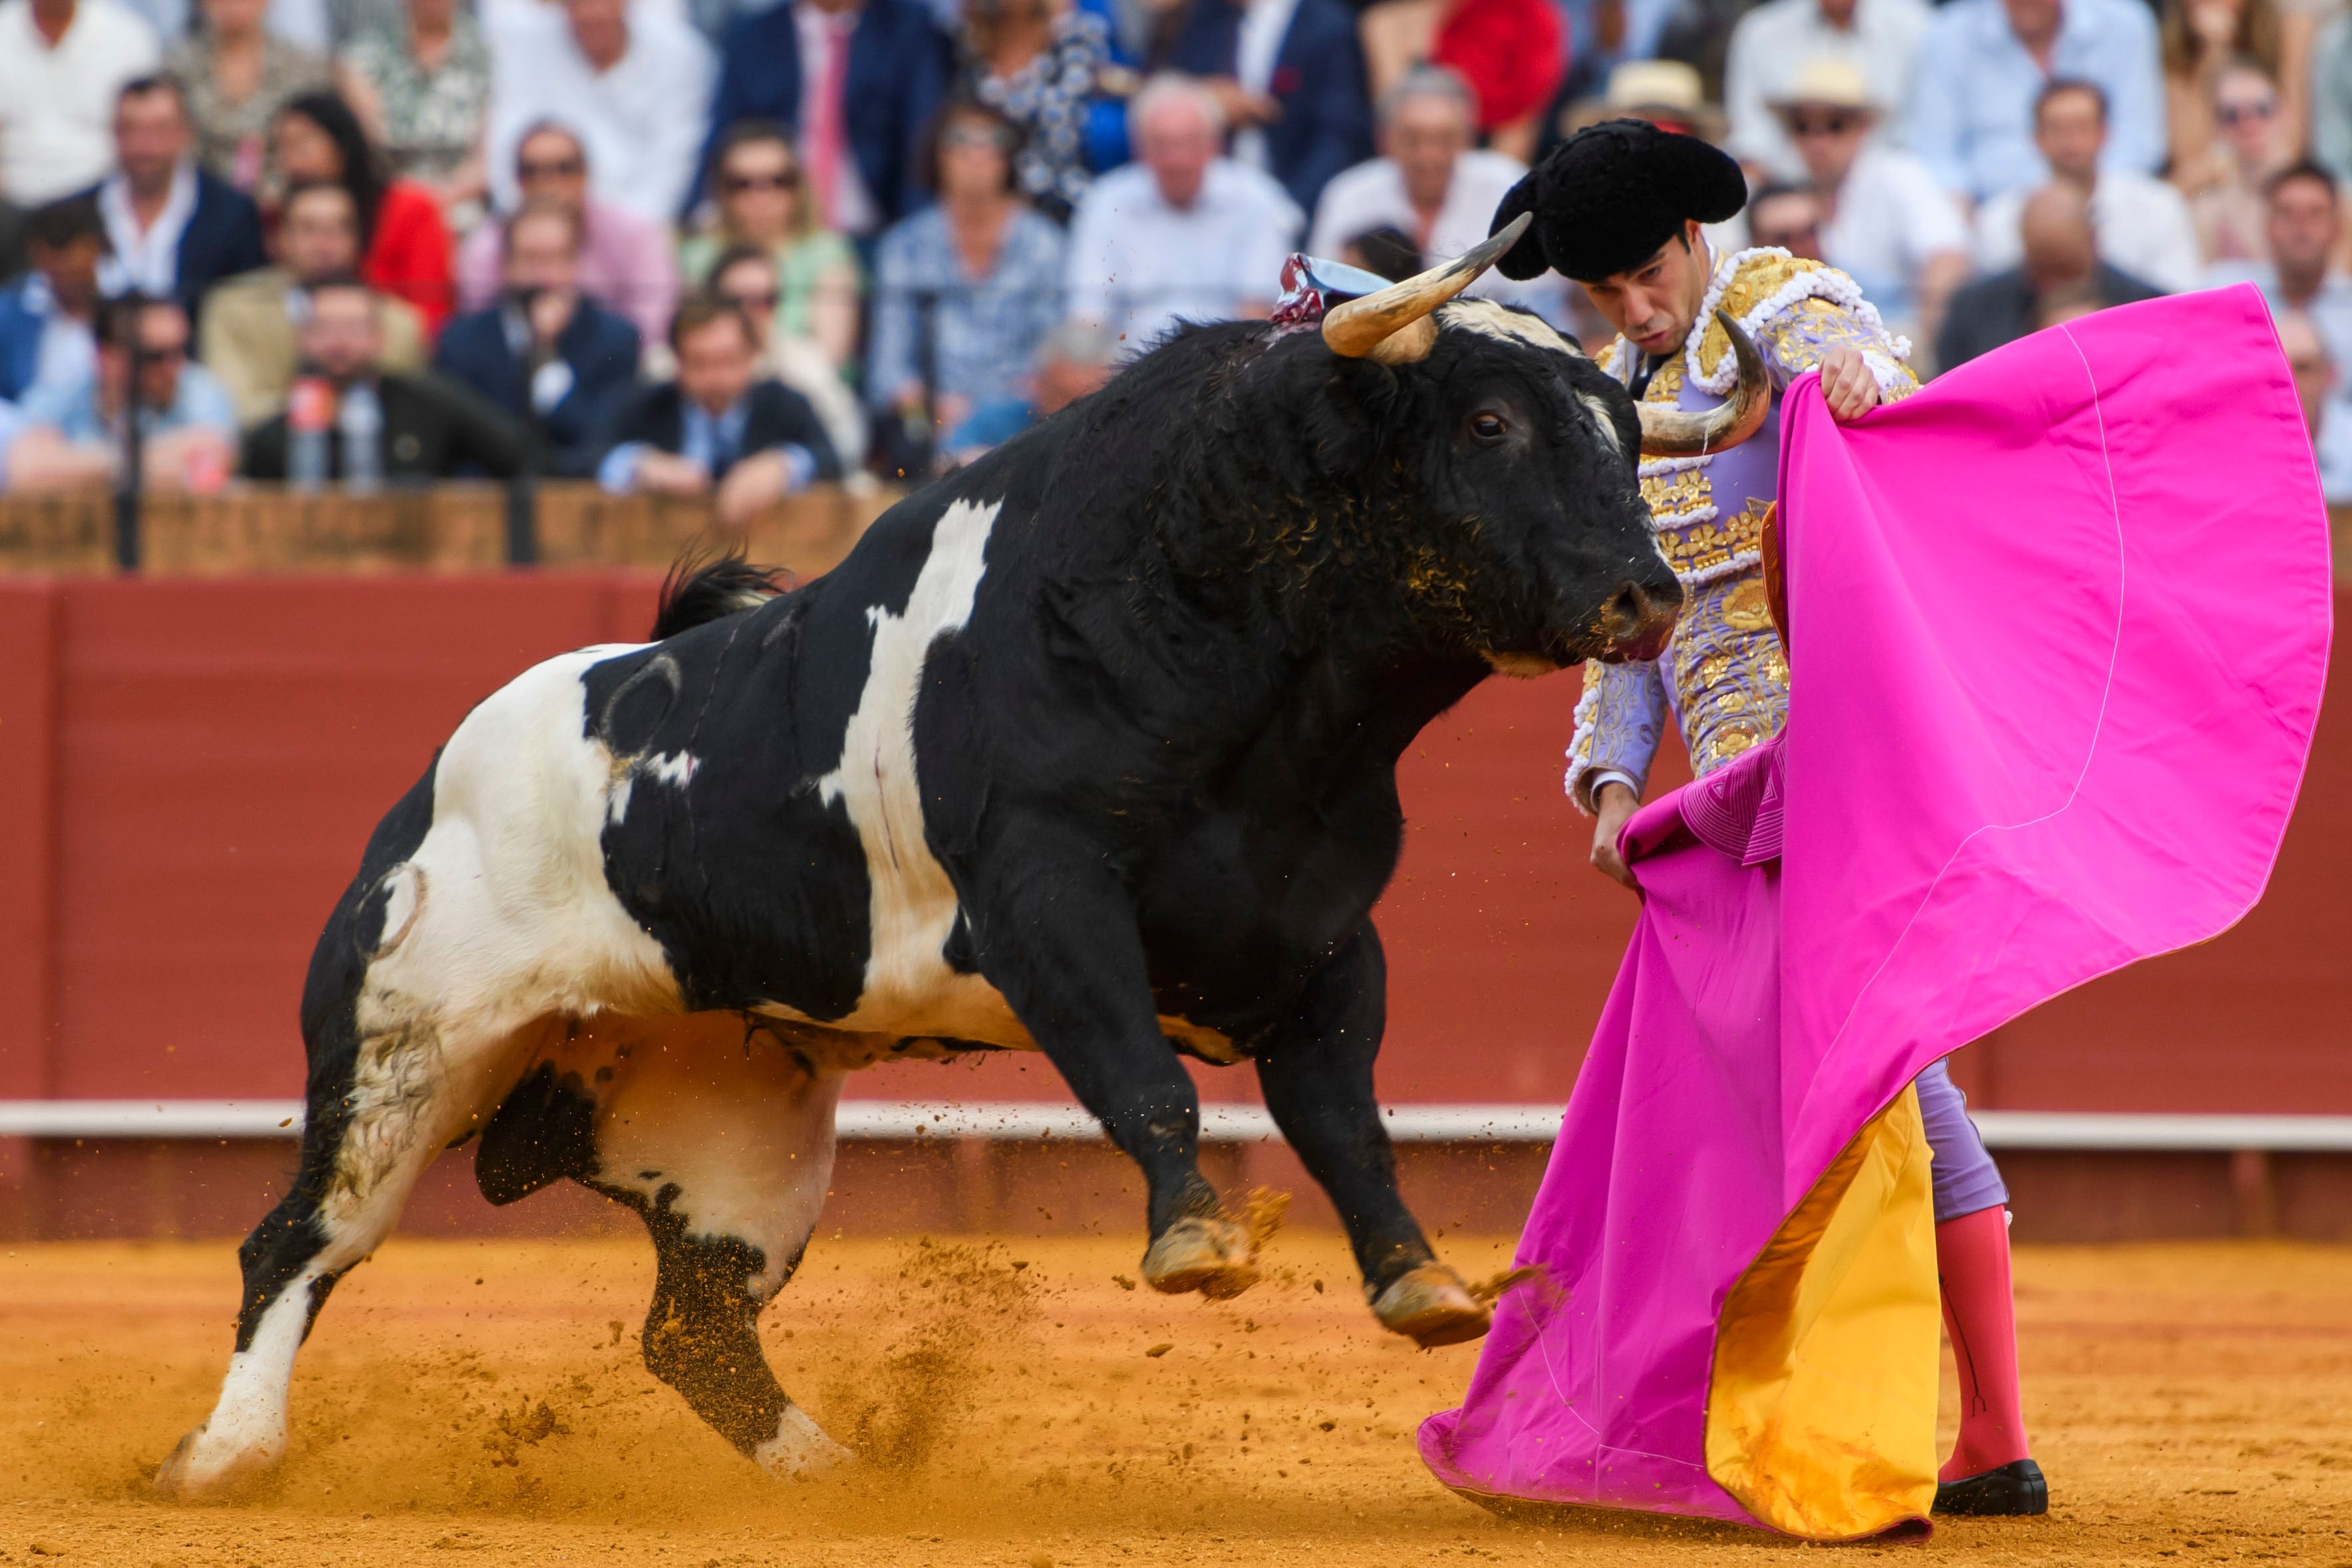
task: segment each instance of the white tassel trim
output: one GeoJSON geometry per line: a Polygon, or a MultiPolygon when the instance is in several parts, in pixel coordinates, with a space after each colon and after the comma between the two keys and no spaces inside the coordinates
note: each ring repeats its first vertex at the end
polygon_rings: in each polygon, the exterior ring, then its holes
{"type": "MultiPolygon", "coordinates": [[[[1874,351],[1864,350],[1862,356],[1866,365],[1871,369],[1882,392],[1908,389],[1917,384],[1906,370],[1874,351]]],[[[1898,352],[1907,358],[1910,341],[1906,339],[1895,340],[1898,352]]]]}
{"type": "Polygon", "coordinates": [[[1705,467],[1710,464],[1717,454],[1712,452],[1681,456],[1643,459],[1637,465],[1638,477],[1647,479],[1705,467]]]}
{"type": "Polygon", "coordinates": [[[1651,525],[1654,533],[1664,534],[1715,520],[1720,516],[1718,507],[1710,501],[1688,511],[1664,517],[1652,514],[1651,525]]]}
{"type": "MultiPolygon", "coordinates": [[[[1851,277],[1834,268],[1821,267],[1800,272],[1771,295],[1758,303],[1738,324],[1751,338],[1779,315],[1805,299],[1819,298],[1847,310],[1881,337],[1887,337],[1883,320],[1851,277]]],[[[1738,382],[1737,356],[1727,349],[1712,371],[1702,371],[1700,348],[1721,299],[1742,265],[1755,259],[1789,259],[1790,253],[1780,247],[1752,247],[1731,256],[1718,267],[1683,347],[1689,384],[1718,397],[1727,395],[1738,382]]],[[[1912,349],[1908,339],[1888,340],[1897,358],[1907,359],[1912,349]]]]}
{"type": "Polygon", "coordinates": [[[1762,559],[1759,549],[1737,552],[1727,559],[1695,571],[1676,573],[1678,580],[1687,588],[1697,588],[1759,568],[1762,559]]]}

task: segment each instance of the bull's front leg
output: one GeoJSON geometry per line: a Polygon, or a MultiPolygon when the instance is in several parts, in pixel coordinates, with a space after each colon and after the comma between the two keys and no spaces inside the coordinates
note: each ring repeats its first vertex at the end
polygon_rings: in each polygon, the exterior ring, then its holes
{"type": "Polygon", "coordinates": [[[1288,1019],[1255,1052],[1261,1086],[1276,1124],[1337,1208],[1349,1235],[1365,1281],[1366,1299],[1382,1325],[1427,1347],[1477,1338],[1491,1326],[1491,1310],[1474,1297],[1457,1273],[1439,1260],[1398,1192],[1392,1148],[1379,1114],[1372,1069],[1385,1027],[1385,964],[1377,935],[1368,921],[1316,976],[1288,1019]]]}
{"type": "Polygon", "coordinates": [[[1258,1279],[1249,1228],[1224,1213],[1218,1196],[1198,1169],[1200,1109],[1194,1086],[1160,1026],[1137,921],[1126,891],[1096,858],[1076,864],[1032,854],[979,888],[971,917],[982,975],[1003,995],[1030,1035],[1116,1145],[1139,1165],[1147,1182],[1150,1243],[1141,1266],[1146,1281],[1166,1293],[1198,1291],[1215,1299],[1237,1295],[1258,1279]]]}

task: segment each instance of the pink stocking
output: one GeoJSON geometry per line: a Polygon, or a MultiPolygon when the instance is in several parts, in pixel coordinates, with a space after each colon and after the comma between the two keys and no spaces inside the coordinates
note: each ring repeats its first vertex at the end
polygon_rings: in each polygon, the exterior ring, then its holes
{"type": "Polygon", "coordinates": [[[1940,1481],[1969,1478],[2029,1456],[2020,1399],[2010,1252],[2005,1209],[1995,1206],[1937,1225],[1937,1262],[1946,1324],[1957,1359],[1961,1399],[1960,1430],[1953,1455],[1939,1472],[1940,1481]]]}

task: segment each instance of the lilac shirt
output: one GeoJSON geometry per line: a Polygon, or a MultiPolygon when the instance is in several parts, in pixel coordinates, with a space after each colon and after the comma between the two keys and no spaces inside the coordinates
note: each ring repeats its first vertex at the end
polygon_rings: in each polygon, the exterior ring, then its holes
{"type": "MultiPolygon", "coordinates": [[[[670,245],[662,225],[625,210],[590,200],[578,275],[580,290],[631,321],[649,344],[666,340],[669,320],[679,296],[679,282],[670,245]]],[[[496,303],[501,286],[500,225],[493,220],[478,225],[460,247],[457,268],[461,308],[473,311],[496,303]]]]}

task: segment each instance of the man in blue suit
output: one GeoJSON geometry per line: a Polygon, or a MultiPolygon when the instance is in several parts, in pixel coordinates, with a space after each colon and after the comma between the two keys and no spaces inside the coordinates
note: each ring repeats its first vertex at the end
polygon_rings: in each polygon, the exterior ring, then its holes
{"type": "Polygon", "coordinates": [[[854,237],[868,237],[926,204],[915,172],[919,142],[947,90],[951,65],[949,43],[920,0],[788,0],[737,22],[728,30],[702,162],[707,179],[717,141],[729,126],[748,118],[773,120],[795,131],[810,191],[824,224],[854,237]]]}
{"type": "Polygon", "coordinates": [[[439,337],[434,368],[505,410],[535,435],[535,471],[568,478],[592,475],[603,453],[599,434],[616,419],[635,391],[641,343],[632,323],[583,295],[576,285],[583,223],[577,209],[550,200],[529,203],[505,225],[502,237],[503,298],[493,307],[453,318],[439,337]]]}
{"type": "Polygon", "coordinates": [[[118,171],[85,193],[96,201],[112,251],[106,281],[109,293],[136,291],[152,297],[176,298],[194,319],[203,295],[219,279],[268,266],[258,210],[248,196],[199,167],[193,156],[193,135],[182,88],[174,78],[158,75],[133,78],[119,93],[113,126],[118,171]]]}
{"type": "Polygon", "coordinates": [[[1160,67],[1204,78],[1220,94],[1233,131],[1231,155],[1275,176],[1304,212],[1313,213],[1323,187],[1334,174],[1372,156],[1372,121],[1355,11],[1339,0],[1194,0],[1160,67]]]}

